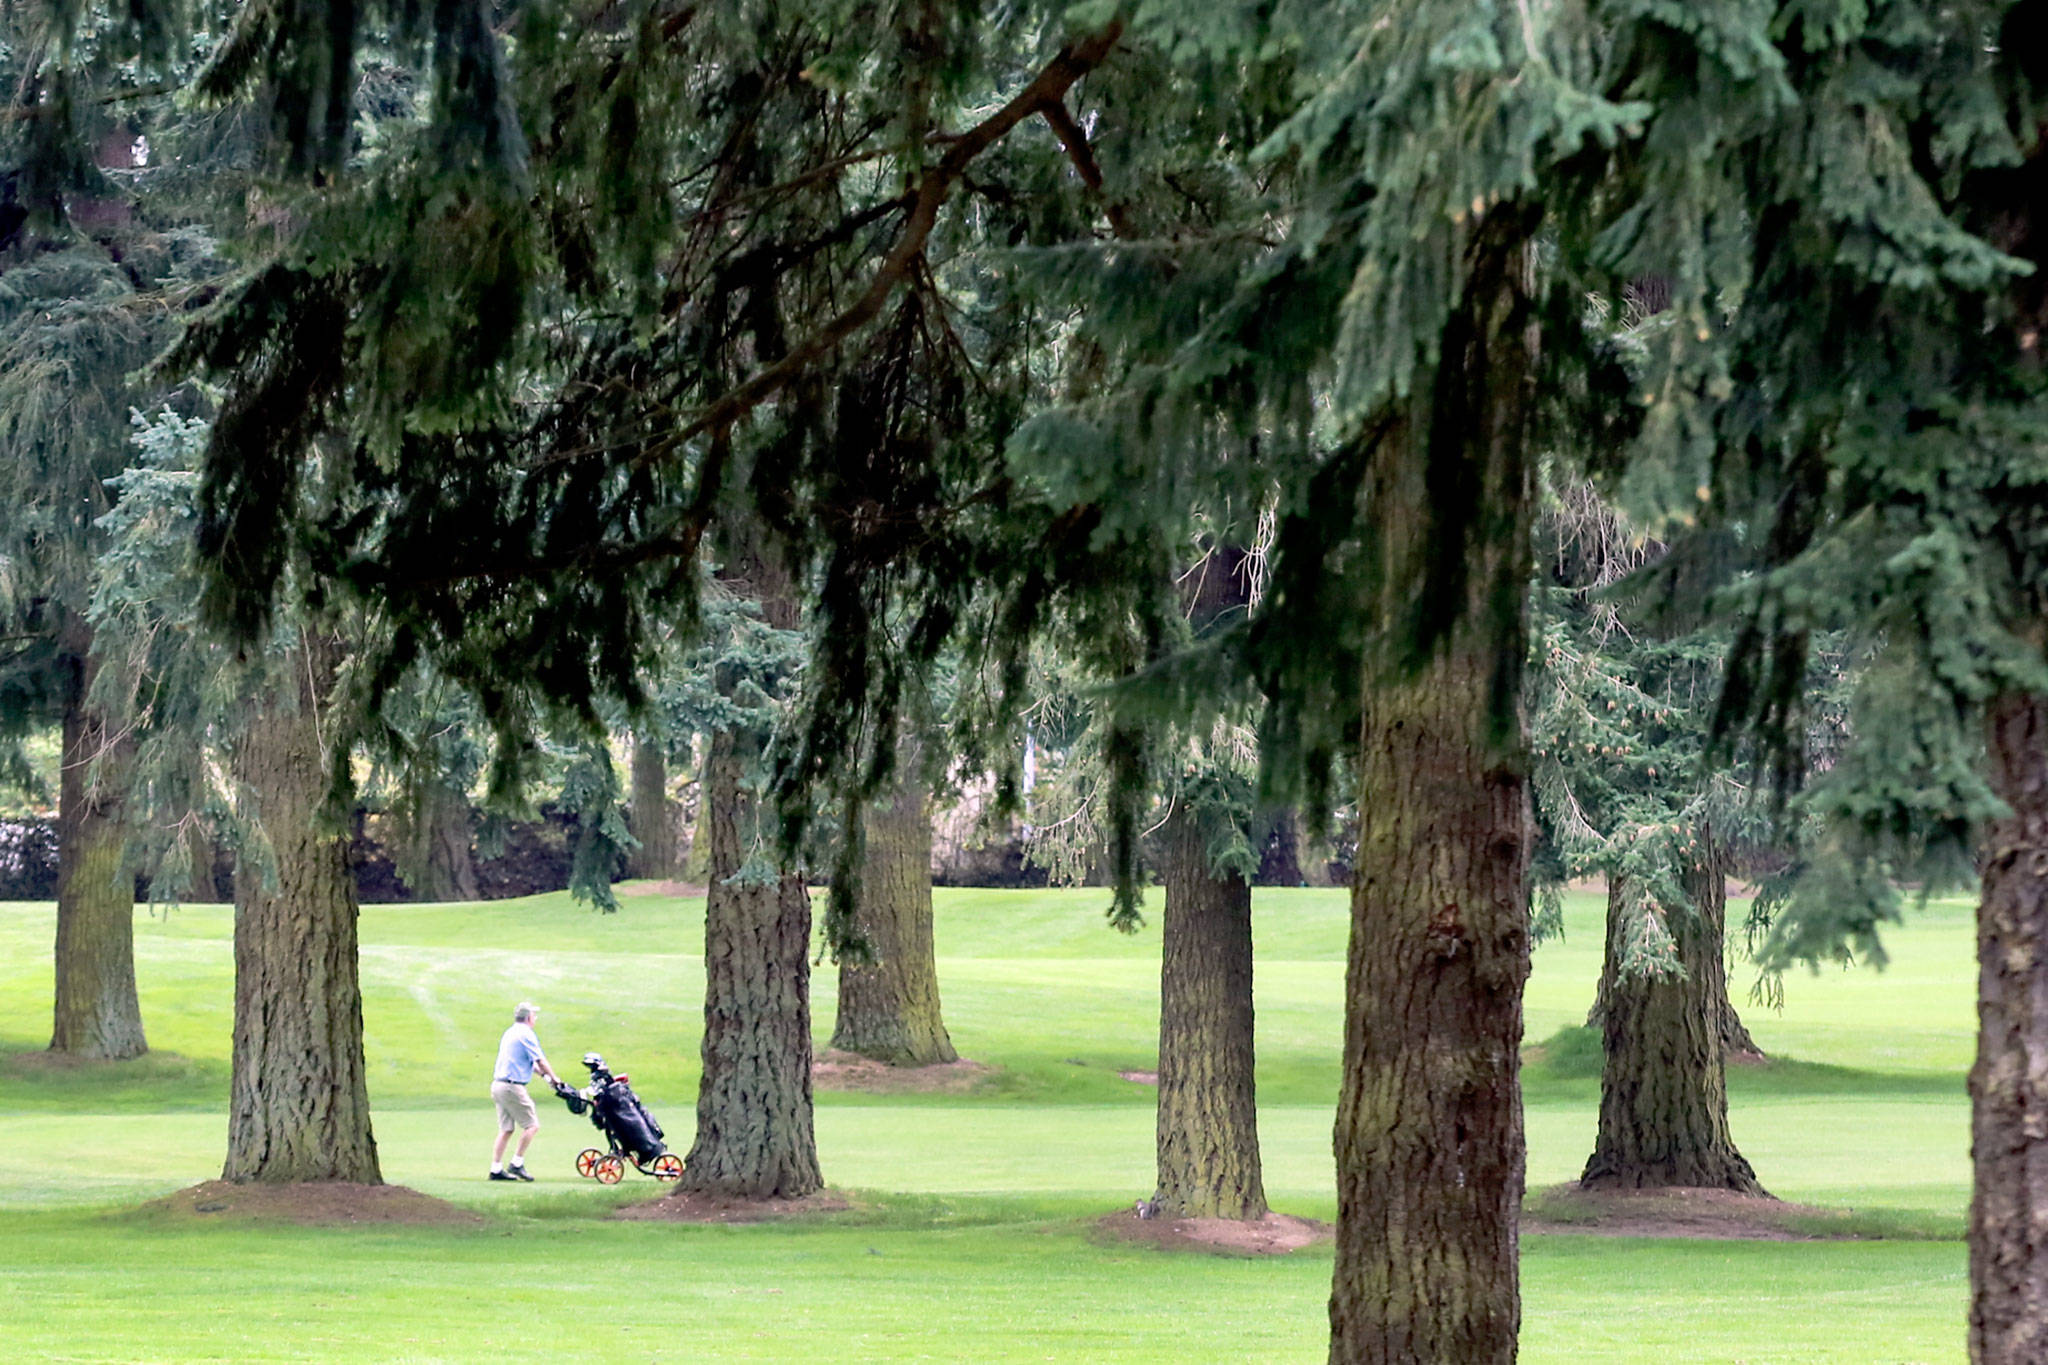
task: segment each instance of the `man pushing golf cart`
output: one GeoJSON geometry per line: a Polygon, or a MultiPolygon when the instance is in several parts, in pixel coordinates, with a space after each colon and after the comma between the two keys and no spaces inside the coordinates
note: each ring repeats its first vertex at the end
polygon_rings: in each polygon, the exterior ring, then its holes
{"type": "Polygon", "coordinates": [[[637,1170],[664,1182],[679,1181],[685,1171],[682,1159],[665,1148],[661,1126],[628,1084],[628,1076],[612,1074],[601,1055],[594,1052],[584,1054],[583,1063],[591,1074],[591,1085],[580,1090],[551,1077],[554,1090],[574,1115],[588,1113],[593,1124],[607,1139],[609,1150],[587,1148],[579,1154],[575,1163],[578,1174],[608,1185],[619,1183],[629,1162],[637,1170]]]}
{"type": "Polygon", "coordinates": [[[539,1015],[538,1006],[523,1001],[515,1008],[513,1023],[502,1035],[491,1090],[499,1123],[488,1179],[501,1182],[533,1180],[523,1161],[539,1126],[539,1118],[526,1088],[536,1070],[559,1086],[560,1082],[545,1058],[533,1026],[539,1015]],[[505,1149],[515,1130],[520,1134],[509,1168],[505,1163],[505,1149]]]}

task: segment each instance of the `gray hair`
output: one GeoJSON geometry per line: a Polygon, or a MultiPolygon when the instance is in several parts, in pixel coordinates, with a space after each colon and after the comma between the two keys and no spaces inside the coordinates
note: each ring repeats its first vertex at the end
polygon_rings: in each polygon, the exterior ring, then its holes
{"type": "Polygon", "coordinates": [[[519,1023],[528,1023],[538,1011],[538,1007],[530,1002],[522,1002],[515,1007],[514,1020],[519,1023]]]}

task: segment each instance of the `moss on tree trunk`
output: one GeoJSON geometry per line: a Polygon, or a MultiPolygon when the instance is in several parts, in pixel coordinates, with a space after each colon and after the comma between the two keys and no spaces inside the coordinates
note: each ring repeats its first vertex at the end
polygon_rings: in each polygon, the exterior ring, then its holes
{"type": "Polygon", "coordinates": [[[59,854],[52,1051],[79,1059],[108,1060],[140,1056],[147,1048],[139,1007],[133,952],[134,874],[127,857],[126,784],[133,743],[115,733],[88,700],[94,668],[90,632],[79,626],[70,641],[80,664],[68,688],[62,724],[58,830],[59,854]]]}
{"type": "Polygon", "coordinates": [[[665,750],[645,736],[637,736],[632,754],[631,773],[632,797],[629,812],[630,832],[638,843],[628,860],[628,875],[637,878],[667,879],[675,877],[679,871],[673,807],[668,794],[668,771],[665,750]]]}
{"type": "Polygon", "coordinates": [[[319,713],[333,679],[338,651],[331,642],[316,639],[288,666],[297,694],[276,696],[258,708],[233,746],[234,773],[252,801],[271,855],[267,869],[250,853],[238,861],[236,877],[235,1002],[226,1179],[237,1181],[286,1182],[328,1180],[381,1183],[367,1095],[358,968],[358,909],[345,838],[322,817],[331,769],[319,713]]]}
{"type": "Polygon", "coordinates": [[[1236,872],[1212,875],[1199,821],[1182,808],[1166,821],[1160,844],[1165,900],[1162,949],[1157,1122],[1157,1205],[1165,1216],[1256,1220],[1266,1214],[1255,1108],[1253,979],[1250,886],[1236,872]]]}
{"type": "Polygon", "coordinates": [[[2048,1189],[2048,697],[2013,692],[1995,699],[1988,718],[1987,758],[1991,783],[2011,813],[1991,824],[1984,834],[1978,930],[1979,1050],[1970,1075],[1974,1185],[1968,1232],[1971,1291],[1969,1343],[1973,1365],[2034,1365],[2048,1358],[2048,1205],[2041,1192],[2048,1189]]]}
{"type": "Polygon", "coordinates": [[[1518,1071],[1529,948],[1527,873],[1533,830],[1519,702],[1530,572],[1529,317],[1523,294],[1525,216],[1503,206],[1488,217],[1474,250],[1467,292],[1446,328],[1442,356],[1427,391],[1407,417],[1369,435],[1364,493],[1377,565],[1372,637],[1382,642],[1365,670],[1356,790],[1362,795],[1347,974],[1343,1072],[1335,1132],[1338,1215],[1331,1309],[1331,1362],[1509,1365],[1519,1330],[1518,1225],[1526,1156],[1518,1071]]]}
{"type": "Polygon", "coordinates": [[[682,1183],[686,1187],[748,1197],[801,1197],[822,1188],[814,1134],[808,949],[812,910],[803,879],[785,870],[753,870],[739,878],[755,823],[754,799],[740,780],[754,741],[730,731],[714,733],[704,768],[711,875],[706,912],[704,1028],[696,1131],[682,1183]]]}
{"type": "Polygon", "coordinates": [[[895,1066],[925,1066],[953,1061],[958,1058],[943,1021],[935,961],[931,878],[932,830],[925,788],[912,751],[901,764],[894,794],[870,807],[865,817],[865,855],[855,913],[857,929],[871,948],[871,962],[844,957],[839,966],[837,1015],[831,1046],[895,1066]]]}
{"type": "Polygon", "coordinates": [[[1728,1013],[1725,966],[1725,862],[1709,831],[1700,832],[1701,859],[1687,870],[1686,887],[1693,908],[1671,910],[1664,919],[1675,945],[1679,974],[1667,976],[1623,973],[1628,887],[1620,876],[1610,880],[1606,955],[1602,978],[1604,1063],[1597,1142],[1580,1179],[1592,1188],[1700,1187],[1764,1194],[1753,1170],[1734,1145],[1727,1117],[1724,1029],[1728,1013]]]}

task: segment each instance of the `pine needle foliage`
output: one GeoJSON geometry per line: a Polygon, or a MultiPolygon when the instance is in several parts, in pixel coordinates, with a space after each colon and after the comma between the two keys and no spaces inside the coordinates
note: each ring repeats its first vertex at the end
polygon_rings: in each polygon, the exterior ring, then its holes
{"type": "Polygon", "coordinates": [[[0,669],[0,762],[16,765],[18,738],[76,708],[92,645],[86,616],[114,489],[107,483],[128,464],[131,412],[174,396],[188,408],[192,397],[142,373],[223,267],[205,207],[234,178],[221,153],[232,140],[214,130],[202,149],[223,182],[193,195],[166,173],[166,155],[202,151],[165,87],[154,83],[123,23],[103,11],[69,13],[64,6],[27,4],[0,10],[0,15],[0,297],[0,506],[0,632],[9,638],[0,669]]]}
{"type": "MultiPolygon", "coordinates": [[[[508,736],[528,690],[594,716],[601,694],[637,703],[652,638],[698,622],[697,558],[715,518],[753,516],[816,581],[824,618],[815,699],[786,775],[785,815],[800,824],[805,790],[848,769],[871,791],[893,698],[951,635],[987,648],[993,696],[1022,700],[1024,642],[1060,611],[1106,650],[1132,652],[1177,706],[1210,677],[1265,692],[1268,785],[1326,795],[1330,762],[1352,744],[1361,676],[1412,672],[1460,620],[1471,554],[1491,533],[1446,431],[1471,400],[1446,365],[1472,288],[1512,280],[1536,332],[1538,417],[1594,433],[1592,467],[1643,521],[1761,517],[1780,565],[1805,549],[1832,493],[1876,485],[1848,460],[1861,421],[1887,468],[1955,377],[1954,346],[1920,347],[2025,267],[1956,206],[1967,182],[2018,160],[2005,3],[1477,3],[1009,6],[990,16],[939,6],[521,3],[494,26],[479,4],[247,7],[200,85],[214,99],[278,96],[285,241],[190,332],[173,359],[230,381],[202,496],[213,617],[257,633],[287,550],[391,613],[394,660],[430,653],[508,736]],[[1157,655],[1169,527],[1197,500],[1249,509],[1280,488],[1271,609],[1179,671],[1157,655]],[[1364,468],[1397,432],[1427,454],[1421,560],[1388,565],[1358,495],[1364,468]],[[351,104],[369,55],[410,72],[416,125],[366,138],[351,104]],[[319,436],[352,451],[349,496],[310,521],[292,510],[297,449],[319,436]],[[1584,303],[1649,287],[1663,305],[1627,355],[1584,303]]],[[[1735,654],[1724,724],[1797,735],[1803,638],[1814,626],[1796,593],[1759,589],[1735,654]]],[[[1521,587],[1504,582],[1484,610],[1501,659],[1521,660],[1521,587]]],[[[1504,668],[1493,704],[1507,736],[1519,662],[1504,668]]]]}
{"type": "Polygon", "coordinates": [[[1733,399],[1715,410],[1715,429],[1728,450],[1770,452],[1776,464],[1756,513],[1767,567],[1732,597],[1742,616],[1719,725],[1725,734],[1749,727],[1766,737],[1782,789],[1798,785],[1803,683],[1817,637],[1838,630],[1871,654],[1851,701],[1848,742],[1794,803],[1818,829],[1766,947],[1776,962],[1885,958],[1879,932],[1902,908],[1894,877],[1917,881],[1925,895],[1975,878],[1977,832],[2002,809],[1981,766],[1984,707],[2001,692],[2039,692],[2048,681],[2041,632],[2043,542],[2040,369],[2028,349],[2041,315],[2041,237],[2027,206],[2040,178],[2043,13],[2037,4],[1994,4],[1923,14],[1896,6],[1807,31],[1813,60],[1799,70],[1803,111],[1798,127],[1809,170],[1790,186],[1769,235],[1758,233],[1745,298],[1722,341],[1732,375],[1771,373],[1770,403],[1733,399]],[[1882,117],[1851,118],[1857,93],[1882,117]]]}

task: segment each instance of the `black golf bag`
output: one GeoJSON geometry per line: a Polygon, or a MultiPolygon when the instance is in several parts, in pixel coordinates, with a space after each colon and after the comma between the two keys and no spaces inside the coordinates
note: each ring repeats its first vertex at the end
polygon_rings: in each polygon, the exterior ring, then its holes
{"type": "Polygon", "coordinates": [[[588,1090],[579,1091],[557,1083],[556,1091],[574,1114],[589,1113],[593,1125],[605,1135],[612,1151],[623,1154],[638,1167],[646,1167],[665,1152],[663,1129],[629,1086],[627,1075],[613,1076],[600,1055],[591,1052],[582,1059],[593,1080],[588,1090]]]}

